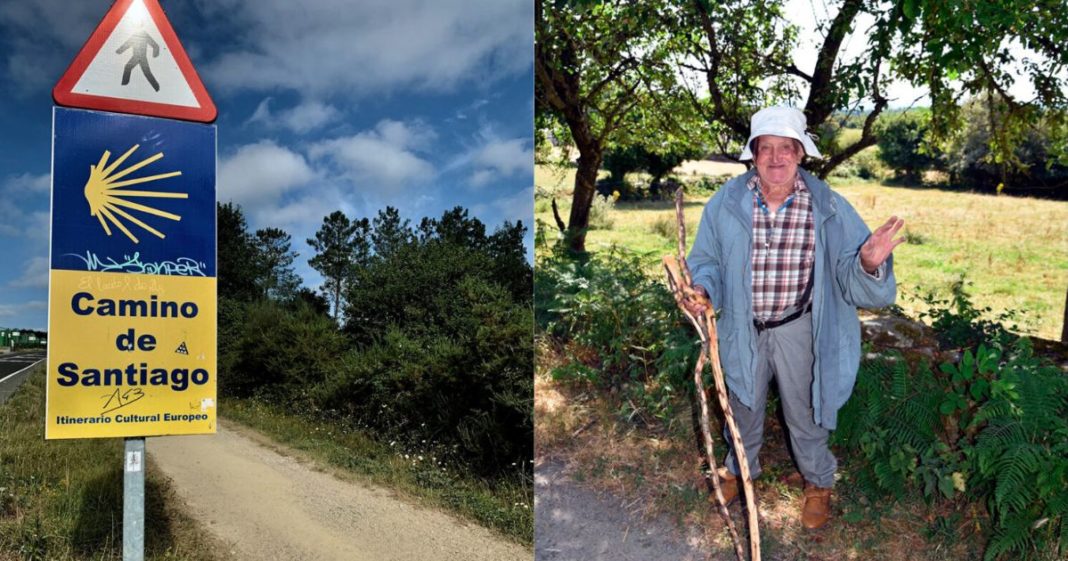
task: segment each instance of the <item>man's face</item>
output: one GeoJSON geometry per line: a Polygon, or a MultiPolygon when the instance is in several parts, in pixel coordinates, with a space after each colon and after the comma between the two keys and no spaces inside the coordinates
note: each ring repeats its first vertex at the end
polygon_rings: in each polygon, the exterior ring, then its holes
{"type": "Polygon", "coordinates": [[[777,186],[792,182],[797,172],[797,168],[803,157],[803,152],[799,149],[797,141],[793,138],[769,135],[758,136],[755,142],[756,153],[754,157],[754,163],[762,183],[777,186]]]}

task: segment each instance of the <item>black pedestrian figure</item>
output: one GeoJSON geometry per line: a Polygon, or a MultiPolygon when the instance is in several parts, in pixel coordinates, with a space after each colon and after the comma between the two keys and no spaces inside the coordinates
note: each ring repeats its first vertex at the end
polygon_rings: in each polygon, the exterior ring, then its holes
{"type": "Polygon", "coordinates": [[[125,66],[121,84],[125,86],[129,83],[132,70],[136,66],[140,66],[146,78],[154,90],[158,92],[160,88],[159,84],[153,75],[148,63],[147,50],[150,44],[153,50],[153,59],[159,56],[159,46],[143,29],[129,38],[115,53],[121,54],[128,49],[132,49],[132,56],[125,66]]]}

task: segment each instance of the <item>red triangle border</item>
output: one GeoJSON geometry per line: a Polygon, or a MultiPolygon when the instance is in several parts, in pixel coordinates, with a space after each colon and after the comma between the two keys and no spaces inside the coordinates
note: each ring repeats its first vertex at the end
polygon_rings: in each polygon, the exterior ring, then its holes
{"type": "Polygon", "coordinates": [[[142,0],[195,97],[201,107],[191,107],[78,93],[72,90],[132,4],[133,0],[117,0],[112,6],[54,87],[52,93],[55,103],[63,106],[169,118],[210,123],[217,118],[217,109],[213,102],[164,12],[158,0],[142,0]]]}

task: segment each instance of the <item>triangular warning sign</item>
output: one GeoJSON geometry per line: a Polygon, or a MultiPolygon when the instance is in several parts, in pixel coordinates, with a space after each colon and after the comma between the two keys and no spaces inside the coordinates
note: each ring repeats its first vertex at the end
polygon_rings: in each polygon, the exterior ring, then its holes
{"type": "Polygon", "coordinates": [[[216,119],[217,110],[157,0],[117,0],[80,51],[53,90],[53,98],[58,105],[205,122],[212,122],[216,119]]]}
{"type": "Polygon", "coordinates": [[[185,342],[182,342],[176,350],[175,352],[178,354],[188,355],[189,354],[188,349],[185,342]]]}

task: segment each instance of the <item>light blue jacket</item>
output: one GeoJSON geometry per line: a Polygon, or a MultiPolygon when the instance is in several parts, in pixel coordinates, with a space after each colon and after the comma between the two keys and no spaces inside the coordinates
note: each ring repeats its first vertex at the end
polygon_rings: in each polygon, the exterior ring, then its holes
{"type": "MultiPolygon", "coordinates": [[[[851,395],[860,361],[860,327],[856,308],[879,308],[895,303],[896,289],[891,257],[881,268],[878,279],[862,270],[858,250],[870,235],[870,230],[849,203],[824,182],[807,172],[798,170],[811,193],[816,233],[815,263],[813,272],[812,311],[814,346],[814,379],[812,395],[815,422],[827,429],[836,428],[838,412],[851,395]]],[[[751,251],[752,245],[752,195],[746,184],[756,170],[750,171],[728,181],[706,204],[688,262],[695,282],[705,288],[718,314],[717,325],[721,362],[729,389],[745,406],[752,407],[756,364],[756,331],[753,324],[751,251]]]]}

